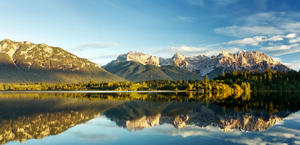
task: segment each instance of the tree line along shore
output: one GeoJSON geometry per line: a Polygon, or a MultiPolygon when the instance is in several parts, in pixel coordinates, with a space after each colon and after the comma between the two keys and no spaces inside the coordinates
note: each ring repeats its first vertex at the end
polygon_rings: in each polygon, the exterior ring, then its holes
{"type": "Polygon", "coordinates": [[[131,82],[127,81],[117,82],[116,81],[110,82],[93,82],[95,81],[76,83],[65,83],[57,82],[59,83],[39,82],[11,83],[0,83],[0,90],[3,91],[71,91],[101,90],[126,91],[148,91],[163,90],[186,91],[196,91],[204,93],[224,93],[231,94],[248,93],[252,91],[267,90],[277,90],[281,91],[296,90],[300,90],[300,72],[293,71],[285,72],[281,72],[273,71],[268,69],[263,72],[253,71],[255,72],[245,71],[235,71],[232,73],[223,73],[217,77],[211,80],[206,76],[205,80],[186,81],[154,80],[138,82],[131,82]]]}

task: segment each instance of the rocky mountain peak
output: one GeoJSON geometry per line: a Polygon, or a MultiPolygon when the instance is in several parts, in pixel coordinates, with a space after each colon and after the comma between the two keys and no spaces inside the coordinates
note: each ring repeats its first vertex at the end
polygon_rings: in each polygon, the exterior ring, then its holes
{"type": "Polygon", "coordinates": [[[177,52],[177,54],[176,52],[172,58],[175,59],[179,59],[184,60],[185,58],[185,56],[181,53],[177,52]]]}
{"type": "Polygon", "coordinates": [[[230,56],[231,53],[230,52],[226,50],[222,50],[219,54],[219,56],[230,56]]]}
{"type": "Polygon", "coordinates": [[[187,61],[186,62],[186,57],[181,53],[177,52],[172,58],[171,61],[173,61],[169,64],[175,64],[176,66],[180,66],[184,68],[185,68],[189,65],[187,61]]]}
{"type": "Polygon", "coordinates": [[[23,41],[23,43],[28,45],[33,44],[29,41],[23,41]]]}
{"type": "Polygon", "coordinates": [[[274,65],[278,65],[281,63],[277,61],[276,61],[271,57],[265,54],[265,53],[254,51],[240,51],[234,54],[230,53],[221,54],[222,56],[219,61],[220,63],[221,64],[226,65],[230,65],[233,63],[240,67],[247,67],[252,66],[263,63],[264,62],[269,65],[273,66],[274,65]]]}
{"type": "Polygon", "coordinates": [[[202,76],[209,75],[213,77],[214,77],[223,72],[232,72],[235,70],[246,70],[255,71],[253,70],[263,71],[268,68],[273,70],[280,71],[289,71],[290,69],[282,64],[278,61],[274,60],[273,58],[269,56],[264,53],[255,51],[240,51],[236,53],[231,53],[227,51],[222,51],[218,56],[214,56],[208,57],[203,56],[197,57],[198,56],[190,57],[186,57],[186,59],[182,60],[181,63],[174,63],[180,65],[177,65],[183,68],[186,68],[191,71],[199,74],[202,76]]]}
{"type": "Polygon", "coordinates": [[[121,56],[118,56],[117,60],[122,61],[134,61],[140,63],[144,65],[154,65],[158,66],[160,65],[159,61],[159,57],[150,55],[149,54],[145,54],[141,52],[137,52],[131,51],[129,53],[120,55],[121,56]]]}

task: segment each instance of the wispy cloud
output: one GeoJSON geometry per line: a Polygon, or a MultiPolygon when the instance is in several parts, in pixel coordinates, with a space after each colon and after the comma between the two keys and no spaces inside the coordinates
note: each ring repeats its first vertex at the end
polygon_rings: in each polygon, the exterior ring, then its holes
{"type": "Polygon", "coordinates": [[[111,58],[109,59],[115,58],[119,55],[117,54],[109,54],[107,55],[103,55],[91,57],[88,58],[92,60],[100,59],[104,59],[111,58]]]}
{"type": "MultiPolygon", "coordinates": [[[[292,61],[287,63],[283,63],[284,65],[288,65],[287,66],[296,70],[300,70],[300,60],[294,60],[296,61],[292,61]]],[[[296,116],[299,117],[298,120],[296,117],[297,121],[298,122],[300,123],[300,116],[300,115],[296,116]]]]}
{"type": "Polygon", "coordinates": [[[208,4],[213,4],[213,5],[222,7],[227,6],[231,4],[240,1],[238,0],[187,0],[188,3],[192,5],[203,7],[207,5],[208,4]]]}
{"type": "Polygon", "coordinates": [[[295,38],[297,34],[293,33],[289,33],[291,34],[287,34],[286,37],[287,38],[295,38]]]}
{"type": "Polygon", "coordinates": [[[284,37],[280,35],[277,35],[264,39],[266,41],[274,41],[272,42],[276,41],[280,41],[284,40],[284,37]]]}
{"type": "Polygon", "coordinates": [[[296,48],[294,49],[290,49],[283,51],[279,51],[272,53],[274,56],[281,56],[290,54],[299,53],[300,52],[300,48],[296,48]]]}
{"type": "Polygon", "coordinates": [[[203,51],[207,49],[200,47],[189,46],[183,45],[181,46],[176,46],[169,48],[173,51],[180,52],[191,52],[198,53],[203,51]]]}
{"type": "Polygon", "coordinates": [[[229,42],[226,44],[233,46],[241,46],[243,47],[248,46],[252,46],[256,49],[266,52],[271,55],[276,56],[281,56],[300,52],[300,21],[296,21],[300,19],[300,13],[294,12],[264,12],[262,13],[258,13],[237,19],[234,25],[219,28],[215,28],[214,31],[219,34],[227,35],[232,36],[240,38],[229,42]]]}
{"type": "Polygon", "coordinates": [[[252,45],[256,46],[261,42],[263,42],[265,37],[263,36],[254,36],[256,37],[246,38],[239,40],[229,41],[228,44],[244,45],[252,45]]]}
{"type": "Polygon", "coordinates": [[[113,48],[119,46],[119,43],[113,42],[92,42],[84,44],[83,44],[78,47],[79,49],[86,48],[102,48],[100,49],[105,48],[113,48]]]}
{"type": "Polygon", "coordinates": [[[277,34],[281,34],[285,33],[281,30],[276,28],[277,27],[269,26],[240,26],[234,25],[232,26],[231,26],[219,28],[214,29],[215,32],[219,34],[223,34],[238,37],[243,37],[259,35],[270,35],[277,34]]]}
{"type": "Polygon", "coordinates": [[[297,47],[300,45],[298,44],[292,44],[290,45],[282,45],[276,46],[266,47],[260,48],[261,50],[270,51],[286,50],[288,50],[292,48],[297,47]]]}
{"type": "Polygon", "coordinates": [[[243,37],[259,35],[278,35],[292,33],[300,33],[300,22],[298,21],[294,21],[300,18],[300,13],[284,12],[267,12],[265,13],[258,13],[245,17],[241,18],[237,20],[236,25],[228,26],[227,27],[215,28],[214,30],[216,33],[238,37],[243,37]]]}
{"type": "Polygon", "coordinates": [[[172,52],[179,52],[183,53],[187,55],[200,55],[198,54],[209,56],[216,55],[220,53],[220,52],[224,50],[230,52],[234,53],[240,50],[239,48],[235,47],[228,47],[224,49],[220,48],[221,44],[218,44],[214,45],[201,47],[189,46],[184,45],[178,46],[169,47],[172,52]]]}
{"type": "Polygon", "coordinates": [[[289,40],[289,43],[296,43],[300,42],[300,37],[297,38],[289,40]]]}
{"type": "MultiPolygon", "coordinates": [[[[283,35],[265,36],[257,36],[246,38],[230,41],[227,43],[229,44],[242,45],[240,46],[248,45],[257,46],[262,42],[273,42],[282,41],[286,39],[290,40],[289,41],[289,43],[295,43],[300,41],[300,36],[299,38],[295,38],[296,36],[296,34],[292,33],[285,36],[283,35]]],[[[272,44],[274,43],[270,43],[268,44],[272,44]]]]}

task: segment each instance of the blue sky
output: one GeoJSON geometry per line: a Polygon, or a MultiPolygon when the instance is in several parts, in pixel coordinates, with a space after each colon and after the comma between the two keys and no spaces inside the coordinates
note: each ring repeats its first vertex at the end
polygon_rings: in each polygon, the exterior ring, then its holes
{"type": "Polygon", "coordinates": [[[196,55],[201,54],[212,55],[216,55],[222,50],[226,50],[234,52],[241,50],[262,51],[295,69],[300,69],[300,1],[296,0],[150,0],[42,0],[7,0],[0,2],[0,39],[8,38],[17,41],[23,41],[27,40],[37,43],[44,43],[55,46],[59,46],[81,57],[87,58],[101,65],[102,65],[117,57],[117,55],[131,51],[140,51],[158,56],[167,57],[171,56],[176,52],[181,52],[187,55],[196,55]]]}

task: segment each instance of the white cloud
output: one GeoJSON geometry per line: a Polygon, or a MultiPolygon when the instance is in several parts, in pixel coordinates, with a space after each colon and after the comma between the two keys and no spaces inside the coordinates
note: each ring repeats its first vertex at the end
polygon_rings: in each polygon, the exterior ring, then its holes
{"type": "MultiPolygon", "coordinates": [[[[294,33],[299,33],[300,31],[299,27],[300,29],[300,22],[297,22],[292,21],[284,23],[281,27],[283,27],[281,28],[287,31],[287,32],[294,33]]],[[[299,15],[298,19],[300,17],[299,15]]]]}
{"type": "Polygon", "coordinates": [[[239,40],[229,41],[228,44],[232,44],[243,45],[251,45],[256,46],[260,43],[259,42],[265,41],[264,40],[265,37],[261,36],[257,36],[250,38],[246,38],[239,40]]]}
{"type": "Polygon", "coordinates": [[[278,62],[282,62],[282,60],[281,59],[277,57],[273,57],[273,61],[274,60],[278,62]]]}
{"type": "MultiPolygon", "coordinates": [[[[300,61],[290,61],[292,62],[282,63],[285,65],[295,70],[300,70],[300,61]]],[[[294,119],[292,120],[296,120],[295,121],[300,123],[300,116],[298,113],[297,117],[288,119],[289,120],[294,119]]]]}
{"type": "Polygon", "coordinates": [[[276,35],[274,36],[269,37],[265,36],[257,36],[246,38],[239,40],[229,41],[228,44],[232,44],[239,45],[243,46],[246,45],[258,46],[260,42],[266,42],[270,41],[271,42],[280,41],[284,40],[283,36],[279,35],[276,35]]]}
{"type": "Polygon", "coordinates": [[[179,52],[183,53],[187,55],[198,55],[200,54],[208,56],[216,55],[220,53],[220,52],[224,50],[229,52],[234,53],[240,50],[239,48],[233,47],[227,47],[226,49],[222,49],[218,46],[220,46],[219,44],[217,45],[212,47],[210,46],[201,47],[187,46],[186,45],[178,46],[171,47],[170,50],[174,52],[179,52]]]}
{"type": "Polygon", "coordinates": [[[297,38],[289,40],[289,43],[295,43],[300,42],[300,37],[298,38],[297,38]]]}
{"type": "Polygon", "coordinates": [[[296,34],[295,33],[292,33],[288,34],[284,37],[289,38],[295,38],[296,36],[296,34]]]}
{"type": "Polygon", "coordinates": [[[263,141],[263,139],[259,137],[258,137],[251,139],[244,137],[243,138],[233,139],[225,139],[228,141],[232,141],[230,142],[241,144],[252,145],[256,144],[254,145],[265,145],[269,144],[278,145],[287,145],[287,143],[283,143],[277,142],[278,143],[263,141]]]}
{"type": "Polygon", "coordinates": [[[264,13],[258,13],[245,17],[238,19],[236,23],[239,25],[235,25],[224,27],[214,29],[216,33],[238,37],[246,37],[258,35],[283,35],[290,34],[289,38],[290,37],[294,36],[295,34],[300,33],[300,22],[298,21],[294,21],[300,18],[300,13],[290,12],[268,12],[264,13]],[[294,33],[292,34],[289,33],[294,33]]]}
{"type": "Polygon", "coordinates": [[[277,41],[281,41],[285,39],[280,35],[275,35],[277,36],[273,36],[269,38],[265,39],[265,41],[274,41],[272,42],[277,41]]]}
{"type": "Polygon", "coordinates": [[[206,50],[205,48],[200,47],[196,47],[183,45],[182,46],[176,47],[171,47],[170,49],[177,52],[177,51],[180,52],[200,52],[206,50]]]}
{"type": "Polygon", "coordinates": [[[279,56],[291,54],[295,53],[299,53],[300,52],[300,48],[293,48],[295,49],[290,49],[282,51],[279,51],[272,53],[274,56],[279,56]]]}
{"type": "Polygon", "coordinates": [[[269,26],[242,26],[232,25],[234,26],[230,26],[222,28],[216,28],[214,31],[219,34],[223,34],[238,37],[244,37],[258,35],[268,35],[279,34],[283,34],[285,33],[275,27],[269,26]]]}
{"type": "Polygon", "coordinates": [[[300,46],[298,45],[300,44],[292,44],[290,45],[282,45],[276,46],[266,47],[260,48],[260,50],[269,51],[285,50],[286,50],[296,47],[300,46]]]}
{"type": "Polygon", "coordinates": [[[119,46],[119,44],[114,42],[93,42],[89,43],[83,44],[78,47],[79,49],[82,48],[111,48],[119,46]]]}

